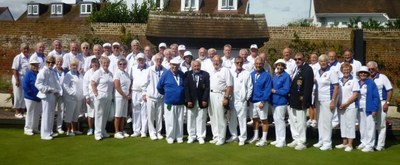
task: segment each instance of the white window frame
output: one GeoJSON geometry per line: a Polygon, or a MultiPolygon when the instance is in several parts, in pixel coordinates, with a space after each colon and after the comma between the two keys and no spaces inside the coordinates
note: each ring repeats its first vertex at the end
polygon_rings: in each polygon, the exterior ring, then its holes
{"type": "Polygon", "coordinates": [[[63,13],[63,5],[61,4],[52,4],[51,7],[51,15],[62,15],[63,13]],[[58,10],[59,9],[61,10],[58,10]]]}
{"type": "Polygon", "coordinates": [[[33,5],[27,5],[27,14],[30,15],[32,14],[33,7],[31,6],[33,5]]]}
{"type": "Polygon", "coordinates": [[[223,0],[218,0],[218,10],[237,10],[238,2],[238,0],[223,0]],[[233,3],[231,4],[229,4],[230,1],[233,3]]]}
{"type": "Polygon", "coordinates": [[[35,4],[29,4],[27,7],[27,11],[28,9],[27,14],[30,15],[39,15],[39,5],[35,4]]]}
{"type": "Polygon", "coordinates": [[[199,0],[182,0],[181,3],[181,11],[198,11],[199,9],[199,0]]]}
{"type": "Polygon", "coordinates": [[[92,13],[93,11],[93,4],[87,3],[83,4],[81,4],[80,7],[80,14],[84,15],[88,15],[92,13]],[[90,12],[87,11],[88,7],[90,7],[90,12]]]}

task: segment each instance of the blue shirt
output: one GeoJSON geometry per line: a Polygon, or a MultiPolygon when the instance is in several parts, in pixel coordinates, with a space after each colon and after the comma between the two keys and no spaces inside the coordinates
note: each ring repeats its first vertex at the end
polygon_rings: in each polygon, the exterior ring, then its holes
{"type": "Polygon", "coordinates": [[[265,102],[270,101],[270,98],[272,86],[272,82],[271,75],[267,72],[264,70],[263,70],[259,73],[258,73],[255,71],[254,70],[251,74],[251,78],[253,83],[253,89],[252,96],[250,100],[254,103],[259,102],[265,102]]]}
{"type": "Polygon", "coordinates": [[[185,100],[184,99],[184,75],[182,71],[178,71],[178,72],[177,76],[174,76],[173,72],[170,70],[166,70],[161,76],[159,81],[157,85],[157,89],[160,94],[164,95],[164,103],[170,105],[183,105],[185,100]]]}
{"type": "Polygon", "coordinates": [[[35,83],[36,79],[38,73],[32,72],[34,71],[30,70],[26,72],[23,78],[22,83],[24,98],[38,102],[42,101],[41,100],[41,99],[37,97],[38,91],[39,90],[35,87],[35,83]]]}
{"type": "Polygon", "coordinates": [[[288,95],[289,93],[291,80],[289,75],[287,72],[283,72],[279,77],[275,72],[273,79],[272,88],[275,89],[275,93],[272,94],[272,105],[274,106],[287,105],[288,101],[288,95]]]}

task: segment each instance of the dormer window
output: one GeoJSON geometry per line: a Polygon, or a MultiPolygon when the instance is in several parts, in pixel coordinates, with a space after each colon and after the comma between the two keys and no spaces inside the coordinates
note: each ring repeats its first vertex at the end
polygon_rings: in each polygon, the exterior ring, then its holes
{"type": "Polygon", "coordinates": [[[51,15],[62,15],[63,13],[63,5],[61,4],[52,4],[51,7],[51,15]]]}
{"type": "Polygon", "coordinates": [[[184,2],[183,4],[185,5],[180,7],[184,7],[180,9],[183,11],[197,11],[199,7],[198,8],[199,4],[199,0],[183,0],[184,2]]]}
{"type": "Polygon", "coordinates": [[[84,4],[81,4],[80,7],[80,14],[83,15],[88,15],[92,13],[93,5],[91,4],[87,4],[88,3],[84,4]]]}
{"type": "Polygon", "coordinates": [[[28,7],[28,15],[31,16],[38,16],[39,14],[39,5],[37,4],[29,4],[28,7]]]}
{"type": "Polygon", "coordinates": [[[218,7],[219,10],[237,10],[238,2],[237,0],[219,0],[218,7]]]}

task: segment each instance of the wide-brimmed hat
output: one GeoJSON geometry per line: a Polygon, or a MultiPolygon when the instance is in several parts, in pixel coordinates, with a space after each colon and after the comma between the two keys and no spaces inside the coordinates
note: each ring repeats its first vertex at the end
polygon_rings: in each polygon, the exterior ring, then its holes
{"type": "Polygon", "coordinates": [[[370,75],[370,71],[369,71],[367,66],[362,66],[358,72],[357,70],[357,75],[358,77],[359,73],[364,72],[368,74],[369,75],[370,75]]]}
{"type": "Polygon", "coordinates": [[[276,68],[277,64],[283,64],[283,66],[286,70],[286,64],[284,60],[282,59],[278,59],[274,64],[275,69],[276,68]]]}

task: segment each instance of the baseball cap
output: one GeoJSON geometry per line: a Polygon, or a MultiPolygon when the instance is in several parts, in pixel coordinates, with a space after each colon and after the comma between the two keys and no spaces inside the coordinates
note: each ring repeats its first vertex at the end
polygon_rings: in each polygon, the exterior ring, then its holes
{"type": "Polygon", "coordinates": [[[252,44],[250,47],[250,49],[258,49],[258,46],[256,44],[252,44]]]}
{"type": "Polygon", "coordinates": [[[166,48],[167,47],[166,43],[160,43],[158,47],[161,48],[162,47],[166,48]]]}
{"type": "Polygon", "coordinates": [[[182,50],[186,50],[186,49],[185,45],[179,45],[178,47],[178,51],[182,50]]]}

